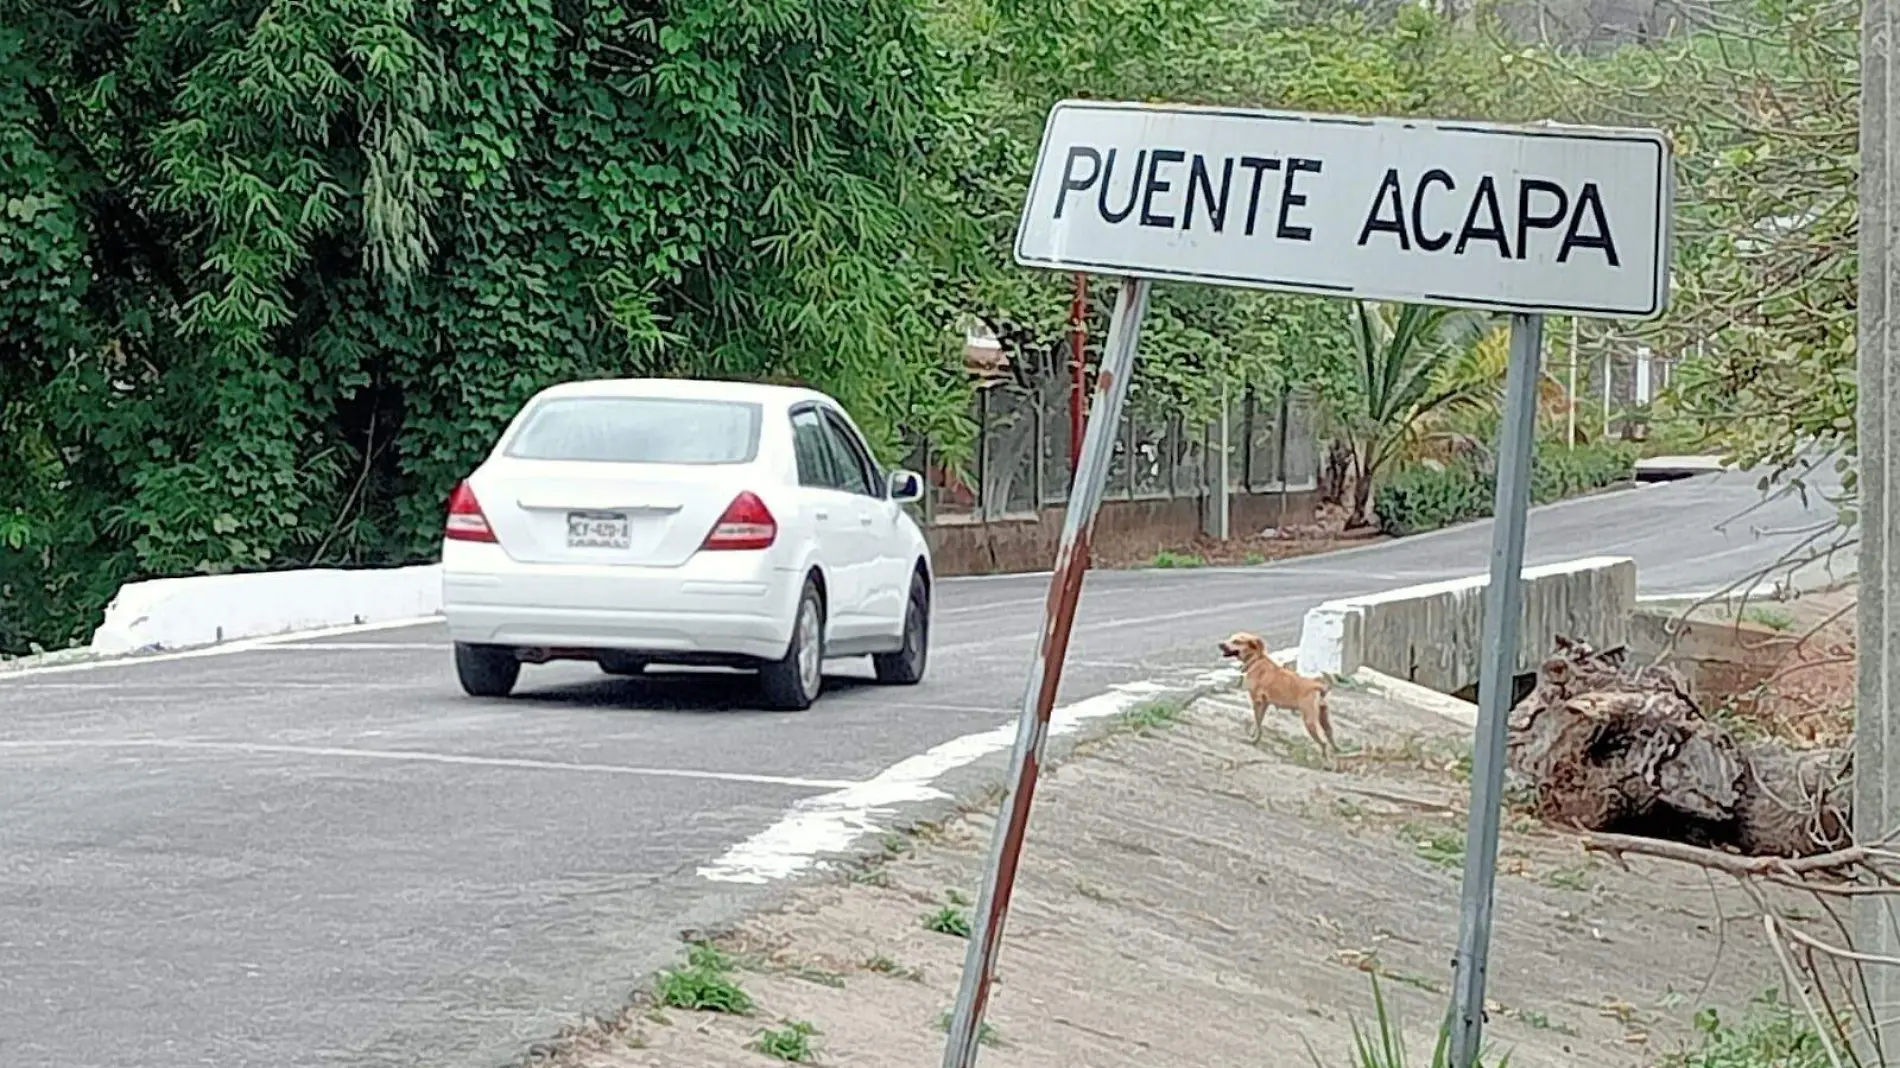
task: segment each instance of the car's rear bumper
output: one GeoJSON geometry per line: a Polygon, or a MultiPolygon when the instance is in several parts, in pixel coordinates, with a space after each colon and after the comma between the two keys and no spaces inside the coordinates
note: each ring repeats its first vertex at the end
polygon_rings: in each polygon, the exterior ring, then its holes
{"type": "Polygon", "coordinates": [[[662,659],[671,654],[688,660],[707,657],[780,658],[788,647],[799,587],[794,573],[777,571],[758,553],[702,554],[678,568],[614,567],[517,563],[495,546],[452,542],[445,545],[443,575],[444,615],[454,641],[533,648],[623,650],[662,659]]]}

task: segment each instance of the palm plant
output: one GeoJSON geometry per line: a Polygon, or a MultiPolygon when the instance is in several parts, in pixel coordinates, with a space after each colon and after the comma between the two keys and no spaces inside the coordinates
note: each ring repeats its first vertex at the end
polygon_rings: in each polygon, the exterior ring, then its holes
{"type": "Polygon", "coordinates": [[[1464,373],[1472,351],[1490,327],[1490,317],[1482,313],[1416,305],[1382,305],[1360,301],[1354,309],[1350,377],[1350,396],[1335,413],[1351,452],[1352,500],[1348,529],[1369,525],[1367,510],[1375,478],[1414,438],[1422,420],[1452,408],[1482,404],[1492,386],[1476,380],[1476,375],[1464,373]]]}

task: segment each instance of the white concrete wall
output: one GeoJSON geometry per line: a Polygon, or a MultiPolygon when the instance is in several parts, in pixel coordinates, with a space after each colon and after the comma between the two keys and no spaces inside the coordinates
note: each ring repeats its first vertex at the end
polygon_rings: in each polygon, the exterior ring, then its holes
{"type": "MultiPolygon", "coordinates": [[[[1364,667],[1449,694],[1478,682],[1484,593],[1489,576],[1479,575],[1325,603],[1309,611],[1303,623],[1299,664],[1301,673],[1349,675],[1364,667]]],[[[1603,648],[1626,643],[1636,596],[1635,561],[1622,557],[1598,557],[1525,569],[1517,671],[1533,672],[1549,654],[1557,634],[1582,639],[1603,648]]]]}
{"type": "Polygon", "coordinates": [[[348,570],[305,570],[185,577],[134,582],[121,588],[107,608],[104,622],[91,639],[89,651],[102,655],[173,649],[343,625],[394,621],[439,614],[442,602],[439,564],[403,568],[348,570]]]}

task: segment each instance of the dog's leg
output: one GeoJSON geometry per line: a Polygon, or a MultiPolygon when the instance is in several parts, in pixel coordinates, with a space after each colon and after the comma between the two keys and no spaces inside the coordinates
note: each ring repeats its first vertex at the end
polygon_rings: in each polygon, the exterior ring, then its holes
{"type": "Polygon", "coordinates": [[[1300,710],[1304,727],[1310,738],[1320,750],[1322,756],[1330,761],[1334,748],[1326,707],[1322,699],[1316,694],[1303,701],[1300,710]]]}
{"type": "Polygon", "coordinates": [[[1252,725],[1249,737],[1250,743],[1257,744],[1261,738],[1263,723],[1268,707],[1264,702],[1254,699],[1252,703],[1252,725]]]}

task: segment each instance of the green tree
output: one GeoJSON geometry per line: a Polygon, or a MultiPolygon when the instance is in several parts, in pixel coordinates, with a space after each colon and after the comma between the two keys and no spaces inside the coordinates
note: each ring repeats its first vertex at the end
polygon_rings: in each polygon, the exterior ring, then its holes
{"type": "Polygon", "coordinates": [[[0,648],[83,637],[115,584],[128,577],[298,564],[404,561],[432,551],[443,496],[527,395],[556,380],[591,375],[678,374],[799,378],[840,394],[888,450],[905,424],[929,424],[962,405],[938,284],[953,233],[932,177],[948,87],[919,6],[909,0],[687,0],[636,9],[611,0],[527,0],[506,6],[378,0],[283,6],[246,1],[88,3],[17,0],[0,14],[0,318],[0,648]]]}
{"type": "Polygon", "coordinates": [[[1513,55],[1514,85],[1558,116],[1578,121],[1655,125],[1672,134],[1678,156],[1677,249],[1671,307],[1663,321],[1637,332],[1646,343],[1683,360],[1672,382],[1670,405],[1743,463],[1783,464],[1815,445],[1848,457],[1854,448],[1856,342],[1859,6],[1847,0],[1725,0],[1708,6],[1688,33],[1648,48],[1627,48],[1602,57],[1578,57],[1540,46],[1513,55]]]}

